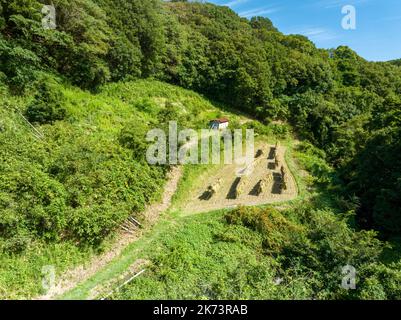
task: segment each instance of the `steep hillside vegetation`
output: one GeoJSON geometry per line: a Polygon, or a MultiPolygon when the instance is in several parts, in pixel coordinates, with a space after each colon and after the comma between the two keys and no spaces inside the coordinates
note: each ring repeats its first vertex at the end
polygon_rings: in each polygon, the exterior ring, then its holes
{"type": "MultiPolygon", "coordinates": [[[[48,262],[62,269],[68,264],[80,262],[112,236],[118,226],[127,216],[140,213],[146,204],[157,199],[162,189],[168,167],[148,165],[144,158],[144,136],[149,128],[164,127],[169,120],[177,120],[187,127],[200,128],[209,118],[222,115],[214,106],[218,104],[247,113],[263,122],[255,125],[263,132],[282,122],[291,123],[299,138],[307,141],[303,146],[307,155],[300,155],[315,178],[314,183],[325,183],[324,188],[356,215],[355,228],[377,230],[382,241],[401,236],[401,68],[398,62],[373,63],[364,60],[348,47],[325,50],[319,49],[303,35],[282,35],[267,18],[257,17],[248,20],[240,17],[227,7],[181,1],[165,2],[157,0],[53,0],[57,15],[57,29],[43,29],[41,9],[46,0],[0,0],[0,222],[0,296],[18,297],[37,293],[41,275],[40,268],[48,262]],[[163,83],[168,83],[195,91],[217,102],[213,105],[197,94],[163,83]],[[319,161],[308,162],[310,154],[318,156],[319,161]]],[[[399,296],[397,291],[382,289],[386,297],[399,296]]],[[[381,247],[370,235],[366,246],[381,247]]],[[[285,258],[288,251],[279,251],[285,258]]]]}
{"type": "Polygon", "coordinates": [[[273,208],[257,209],[241,208],[229,213],[218,212],[188,218],[177,225],[173,226],[153,243],[144,256],[151,260],[143,274],[114,294],[113,299],[284,299],[399,299],[401,295],[401,276],[398,271],[400,264],[385,265],[379,262],[383,247],[371,232],[354,232],[349,229],[345,220],[339,219],[329,211],[322,208],[316,209],[316,201],[314,208],[305,203],[286,210],[281,213],[273,208]],[[341,285],[343,275],[339,266],[345,261],[356,267],[358,271],[357,290],[344,290],[341,285]]]}
{"type": "MultiPolygon", "coordinates": [[[[111,299],[399,299],[401,284],[399,255],[395,254],[392,248],[378,240],[374,231],[356,231],[352,228],[355,206],[340,196],[330,187],[335,177],[332,170],[321,157],[321,152],[309,144],[296,144],[289,134],[286,140],[282,135],[280,140],[289,150],[288,164],[295,172],[301,195],[294,201],[252,208],[227,209],[208,213],[185,212],[179,207],[191,187],[202,181],[202,169],[198,166],[187,166],[173,205],[154,228],[145,233],[140,240],[129,245],[117,259],[88,279],[59,298],[68,299],[106,298],[111,299]],[[348,264],[357,269],[356,290],[344,290],[341,286],[344,275],[341,269],[348,264]],[[314,174],[301,174],[301,168],[310,170],[314,174]]],[[[278,139],[272,135],[263,136],[263,140],[278,139]]]]}
{"type": "Polygon", "coordinates": [[[139,221],[145,205],[158,200],[164,184],[168,166],[150,166],[144,157],[147,146],[145,135],[149,128],[159,127],[164,128],[169,119],[180,119],[194,128],[204,128],[210,118],[224,115],[223,111],[195,93],[155,81],[139,81],[134,83],[112,84],[104,87],[101,93],[96,95],[54,82],[49,93],[49,84],[44,85],[35,96],[20,98],[5,96],[0,98],[1,113],[0,186],[0,262],[0,297],[20,297],[30,293],[38,294],[41,284],[42,266],[54,265],[60,275],[64,268],[80,261],[95,249],[101,249],[102,242],[110,238],[128,216],[135,216],[139,221]],[[59,114],[62,109],[63,120],[50,120],[54,113],[59,114]],[[58,99],[53,101],[52,96],[56,91],[58,99]],[[33,128],[27,118],[36,123],[33,128]]]}
{"type": "Polygon", "coordinates": [[[264,121],[278,119],[291,121],[301,135],[325,151],[329,160],[341,173],[347,194],[356,195],[360,200],[359,221],[363,227],[380,229],[385,236],[401,233],[398,179],[400,178],[398,145],[401,79],[401,70],[397,63],[375,63],[367,62],[346,46],[329,51],[318,49],[307,38],[297,35],[285,36],[276,29],[268,19],[259,17],[248,20],[239,17],[227,7],[179,1],[165,3],[155,0],[144,1],[94,0],[53,0],[58,16],[56,30],[44,30],[41,25],[41,0],[10,1],[2,0],[0,4],[0,57],[3,62],[0,66],[0,78],[15,94],[29,89],[44,72],[58,73],[75,85],[93,90],[106,82],[143,77],[153,77],[207,94],[211,97],[246,111],[264,121]],[[365,183],[365,175],[373,178],[368,187],[365,183]],[[386,141],[386,150],[382,150],[378,141],[386,141]],[[384,154],[378,161],[373,154],[384,154]]]}

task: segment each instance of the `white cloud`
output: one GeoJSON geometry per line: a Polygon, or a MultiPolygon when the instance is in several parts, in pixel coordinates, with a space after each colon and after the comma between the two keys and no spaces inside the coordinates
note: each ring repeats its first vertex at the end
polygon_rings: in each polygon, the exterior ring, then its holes
{"type": "Polygon", "coordinates": [[[265,7],[262,8],[259,8],[246,11],[242,12],[239,13],[240,16],[243,17],[247,18],[255,16],[260,16],[276,12],[280,9],[276,7],[269,7],[271,8],[265,7]]]}
{"type": "Polygon", "coordinates": [[[338,38],[338,36],[330,31],[324,28],[316,27],[311,27],[309,28],[299,29],[289,33],[294,34],[299,34],[303,35],[307,37],[314,42],[321,42],[330,40],[338,38]]]}
{"type": "Polygon", "coordinates": [[[369,2],[371,0],[321,0],[316,3],[319,7],[323,7],[327,9],[336,8],[341,7],[347,5],[358,5],[369,2]]]}
{"type": "Polygon", "coordinates": [[[221,5],[223,5],[223,6],[234,7],[241,4],[249,2],[249,0],[233,0],[229,2],[221,5]]]}

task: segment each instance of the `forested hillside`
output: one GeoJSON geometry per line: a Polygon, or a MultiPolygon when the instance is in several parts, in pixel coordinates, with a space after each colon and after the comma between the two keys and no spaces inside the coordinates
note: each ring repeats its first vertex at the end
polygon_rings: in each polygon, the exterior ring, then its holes
{"type": "MultiPolygon", "coordinates": [[[[70,82],[83,88],[94,90],[106,82],[143,77],[152,77],[195,90],[244,110],[264,121],[278,118],[291,121],[301,135],[325,151],[328,159],[341,173],[348,194],[357,196],[361,202],[359,217],[364,226],[378,228],[386,234],[401,232],[400,189],[399,117],[401,100],[401,69],[397,64],[367,62],[346,46],[329,51],[318,49],[307,38],[297,35],[286,36],[276,30],[268,19],[259,17],[248,20],[239,17],[228,8],[205,4],[176,2],[164,3],[154,0],[143,1],[97,0],[54,1],[58,17],[56,30],[44,30],[41,26],[40,1],[27,0],[19,1],[1,1],[1,79],[13,93],[21,94],[25,90],[30,90],[47,73],[58,74],[70,82]]],[[[56,120],[62,115],[50,112],[56,120]]]]}
{"type": "MultiPolygon", "coordinates": [[[[42,28],[42,6],[48,1],[30,0],[0,0],[0,212],[0,249],[6,256],[23,254],[39,238],[42,245],[66,243],[70,246],[97,248],[129,214],[140,211],[160,194],[168,167],[151,167],[144,159],[144,134],[150,127],[165,124],[167,120],[188,117],[193,120],[201,106],[193,101],[188,106],[189,117],[173,104],[180,98],[166,98],[167,111],[147,98],[150,89],[137,80],[152,79],[192,90],[214,101],[250,115],[267,125],[277,120],[290,123],[299,138],[309,142],[321,159],[334,169],[335,177],[327,187],[356,211],[356,229],[375,229],[382,241],[401,237],[401,66],[398,60],[390,62],[367,62],[351,49],[344,46],[328,50],[319,49],[303,35],[283,35],[268,18],[256,17],[249,20],[239,16],[227,7],[181,1],[164,2],[157,0],[53,0],[57,15],[57,29],[42,28]],[[126,95],[127,91],[139,93],[130,100],[126,95]]],[[[151,90],[160,90],[161,97],[172,88],[152,81],[151,90]]],[[[309,169],[320,171],[316,166],[309,169]]]]}

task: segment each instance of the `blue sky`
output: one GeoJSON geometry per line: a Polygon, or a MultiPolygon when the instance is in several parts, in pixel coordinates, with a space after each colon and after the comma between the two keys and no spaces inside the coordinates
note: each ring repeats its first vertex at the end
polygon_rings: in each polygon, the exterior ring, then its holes
{"type": "Polygon", "coordinates": [[[270,18],[278,29],[286,34],[303,34],[313,41],[319,48],[334,48],[340,45],[348,45],[360,55],[366,59],[374,61],[383,61],[401,58],[401,0],[206,0],[212,3],[228,6],[242,16],[249,18],[256,15],[270,18]],[[356,30],[343,30],[341,23],[344,16],[340,10],[346,5],[353,5],[356,10],[356,30]]]}

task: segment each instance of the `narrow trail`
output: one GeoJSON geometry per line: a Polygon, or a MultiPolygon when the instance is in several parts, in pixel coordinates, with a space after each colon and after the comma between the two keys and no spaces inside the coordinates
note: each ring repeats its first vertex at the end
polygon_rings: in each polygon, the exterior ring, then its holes
{"type": "MultiPolygon", "coordinates": [[[[46,295],[35,298],[46,300],[61,298],[66,299],[95,299],[103,290],[109,290],[113,283],[120,275],[124,275],[129,270],[138,271],[137,265],[139,264],[141,268],[146,264],[144,259],[138,255],[138,251],[147,246],[160,232],[164,231],[167,225],[166,222],[173,223],[177,223],[177,217],[168,217],[166,220],[159,219],[161,214],[171,208],[172,203],[172,199],[178,188],[179,182],[183,174],[183,166],[176,166],[170,171],[161,201],[147,207],[143,214],[146,217],[145,228],[141,229],[136,229],[132,234],[130,233],[121,231],[112,247],[102,254],[93,258],[90,262],[67,271],[57,283],[55,287],[46,295]],[[129,247],[130,248],[128,254],[125,249],[129,247]],[[160,224],[162,220],[166,223],[160,224]]],[[[294,190],[290,192],[287,199],[280,199],[289,201],[297,197],[298,193],[295,181],[291,174],[292,183],[294,190]]],[[[203,212],[212,210],[214,208],[202,208],[206,210],[193,210],[191,214],[199,214],[203,212]]],[[[222,203],[218,204],[227,209],[236,207],[229,203],[222,203]]],[[[281,148],[281,156],[287,168],[287,164],[284,155],[285,149],[281,148]]],[[[257,204],[251,203],[242,204],[251,206],[257,204]]],[[[185,201],[188,206],[191,201],[185,201]]],[[[266,163],[262,168],[266,169],[266,163]]],[[[189,215],[185,214],[182,217],[189,215]]]]}
{"type": "MultiPolygon", "coordinates": [[[[124,232],[122,231],[118,234],[117,239],[111,248],[101,255],[93,257],[91,261],[85,265],[81,265],[67,271],[51,290],[45,295],[37,297],[36,300],[51,300],[62,295],[76,286],[80,283],[88,279],[108,264],[114,259],[119,256],[125,247],[139,238],[142,232],[138,228],[135,232],[131,233],[124,232]]],[[[183,170],[181,166],[173,167],[168,176],[168,178],[161,201],[147,207],[144,212],[144,215],[147,219],[146,224],[151,227],[155,224],[161,214],[170,207],[172,198],[177,189],[179,181],[183,174],[183,170]]]]}

